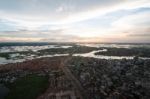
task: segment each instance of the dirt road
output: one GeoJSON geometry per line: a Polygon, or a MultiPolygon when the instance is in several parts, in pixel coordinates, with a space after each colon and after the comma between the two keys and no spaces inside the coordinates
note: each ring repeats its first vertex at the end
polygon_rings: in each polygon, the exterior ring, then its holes
{"type": "MultiPolygon", "coordinates": [[[[84,88],[83,88],[78,80],[78,78],[77,80],[73,74],[72,74],[70,70],[67,66],[69,65],[68,62],[73,58],[70,56],[66,57],[64,57],[57,63],[59,64],[58,69],[59,69],[63,72],[64,72],[65,77],[71,82],[67,82],[70,83],[71,83],[72,87],[73,85],[73,90],[69,90],[71,91],[68,90],[70,93],[69,93],[71,97],[69,98],[64,98],[67,99],[88,99],[85,93],[84,88]]],[[[53,92],[53,91],[50,86],[45,92],[46,93],[44,93],[37,98],[37,99],[61,99],[61,96],[66,95],[64,94],[68,91],[65,91],[62,93],[61,89],[60,91],[59,89],[57,93],[53,92]],[[52,97],[54,98],[49,97],[53,95],[54,95],[56,98],[52,97]]]]}
{"type": "Polygon", "coordinates": [[[68,61],[72,59],[71,55],[70,57],[69,55],[65,60],[61,62],[61,66],[60,64],[62,70],[68,78],[69,79],[73,82],[72,83],[79,92],[80,95],[81,93],[81,98],[84,99],[88,99],[84,88],[82,87],[80,81],[79,83],[79,79],[78,81],[75,76],[71,73],[70,69],[67,67],[68,63],[68,61]]]}

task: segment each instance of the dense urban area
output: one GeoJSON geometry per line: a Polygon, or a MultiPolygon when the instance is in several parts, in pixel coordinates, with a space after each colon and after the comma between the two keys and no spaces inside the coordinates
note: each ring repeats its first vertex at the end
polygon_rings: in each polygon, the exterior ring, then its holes
{"type": "Polygon", "coordinates": [[[18,60],[25,57],[29,56],[33,56],[35,57],[18,62],[6,63],[0,64],[0,99],[149,99],[150,95],[150,61],[149,57],[150,53],[150,49],[149,45],[140,47],[138,44],[132,47],[125,44],[125,46],[117,45],[117,47],[111,44],[111,46],[102,46],[98,47],[94,46],[85,46],[77,44],[52,44],[56,46],[50,48],[49,44],[40,44],[36,45],[31,43],[30,45],[26,44],[18,45],[17,43],[15,48],[8,44],[0,45],[0,57],[4,58],[7,60],[14,58],[14,60],[18,60]],[[21,49],[16,49],[17,47],[26,46],[23,50],[21,49]],[[16,54],[19,56],[13,57],[12,58],[12,54],[16,54]],[[34,46],[39,46],[34,49],[33,45],[34,46]],[[46,55],[55,55],[50,57],[46,55]],[[9,49],[13,49],[11,53],[9,49]],[[47,45],[48,47],[43,48],[47,45]],[[35,50],[37,48],[39,50],[35,50]]]}

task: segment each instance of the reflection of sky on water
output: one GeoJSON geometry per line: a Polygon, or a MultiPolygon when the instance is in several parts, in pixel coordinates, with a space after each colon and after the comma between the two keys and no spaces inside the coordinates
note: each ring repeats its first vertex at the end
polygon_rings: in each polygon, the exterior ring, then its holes
{"type": "MultiPolygon", "coordinates": [[[[114,56],[100,55],[96,55],[94,54],[98,52],[102,52],[107,51],[107,49],[103,49],[103,50],[92,51],[92,52],[80,54],[75,54],[72,56],[78,56],[85,57],[89,57],[101,59],[124,59],[124,58],[128,59],[132,59],[135,57],[133,56],[114,56]]],[[[150,59],[150,58],[140,57],[140,59],[150,59]]]]}
{"type": "Polygon", "coordinates": [[[26,56],[21,59],[17,58],[7,59],[0,57],[0,64],[14,63],[19,62],[23,62],[23,61],[35,59],[40,58],[49,57],[62,56],[67,56],[70,54],[53,54],[55,55],[50,55],[36,56],[34,55],[26,56]]]}
{"type": "Polygon", "coordinates": [[[16,52],[29,51],[37,51],[46,49],[57,48],[68,48],[73,46],[65,46],[51,45],[46,45],[44,46],[16,46],[2,47],[0,49],[0,53],[9,52],[16,52]]]}
{"type": "Polygon", "coordinates": [[[78,45],[92,47],[98,47],[96,48],[102,47],[106,47],[119,48],[126,48],[139,47],[149,47],[150,49],[150,44],[78,44],[78,45]]]}
{"type": "MultiPolygon", "coordinates": [[[[102,49],[104,50],[100,50],[92,51],[88,53],[74,54],[72,55],[74,56],[89,57],[101,59],[124,59],[124,58],[128,59],[132,59],[135,57],[133,56],[111,56],[99,55],[95,55],[96,52],[104,52],[108,50],[106,49],[102,49]]],[[[37,55],[24,56],[22,59],[14,58],[8,60],[4,58],[1,58],[0,56],[0,64],[14,63],[18,62],[22,62],[28,60],[30,60],[38,58],[50,57],[61,56],[67,56],[70,54],[56,54],[52,55],[48,55],[36,56],[37,55]]],[[[150,59],[150,58],[139,57],[141,58],[139,59],[150,59]]]]}
{"type": "MultiPolygon", "coordinates": [[[[73,54],[73,56],[89,57],[101,59],[122,59],[124,58],[129,59],[133,59],[134,56],[112,56],[100,55],[96,55],[93,53],[100,52],[107,51],[107,47],[122,48],[140,47],[149,47],[150,49],[150,45],[148,44],[78,44],[78,45],[93,47],[106,47],[106,49],[93,51],[88,53],[73,54]]],[[[70,54],[58,54],[48,55],[50,54],[46,55],[41,55],[27,54],[26,55],[17,53],[12,53],[14,54],[8,54],[10,55],[10,59],[7,59],[0,57],[0,64],[14,63],[18,62],[22,62],[27,60],[31,60],[37,58],[51,57],[58,56],[67,56],[70,54]]],[[[0,47],[0,53],[9,52],[13,52],[30,51],[36,51],[45,49],[58,48],[68,48],[73,46],[63,46],[59,45],[61,46],[55,45],[45,45],[43,46],[18,46],[0,47]]],[[[145,58],[141,57],[141,59],[150,59],[150,58],[145,58]]]]}
{"type": "Polygon", "coordinates": [[[111,56],[99,55],[95,55],[95,53],[99,52],[108,51],[105,49],[102,50],[92,51],[93,52],[82,54],[74,54],[74,56],[80,56],[85,57],[89,57],[101,59],[123,59],[124,58],[129,59],[133,59],[132,55],[131,57],[123,56],[122,57],[118,56],[111,56]]]}

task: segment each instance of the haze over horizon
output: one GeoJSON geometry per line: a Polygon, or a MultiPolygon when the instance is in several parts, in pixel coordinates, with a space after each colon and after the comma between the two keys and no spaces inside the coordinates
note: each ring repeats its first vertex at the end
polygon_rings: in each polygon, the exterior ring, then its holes
{"type": "Polygon", "coordinates": [[[150,43],[150,0],[0,0],[0,42],[112,42],[141,43],[150,43]]]}

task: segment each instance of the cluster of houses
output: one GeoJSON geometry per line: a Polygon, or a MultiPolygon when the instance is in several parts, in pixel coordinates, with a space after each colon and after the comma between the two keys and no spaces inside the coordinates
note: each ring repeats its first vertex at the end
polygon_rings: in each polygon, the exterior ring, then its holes
{"type": "Polygon", "coordinates": [[[56,57],[57,58],[44,58],[27,61],[19,63],[17,63],[1,65],[0,70],[0,84],[4,84],[11,83],[15,82],[16,80],[27,75],[34,74],[36,74],[40,76],[48,76],[49,78],[49,86],[46,91],[45,93],[38,97],[38,99],[73,99],[77,99],[77,97],[81,97],[78,94],[76,89],[70,80],[59,67],[62,59],[64,58],[60,58],[60,59],[56,57]]]}
{"type": "Polygon", "coordinates": [[[86,91],[91,99],[148,99],[150,96],[150,60],[143,60],[136,57],[134,59],[126,60],[128,59],[114,60],[110,59],[110,60],[103,59],[85,58],[80,57],[76,57],[75,59],[74,57],[70,63],[69,67],[74,75],[76,76],[86,90],[86,91]]]}
{"type": "MultiPolygon", "coordinates": [[[[107,59],[109,60],[103,59],[88,58],[82,57],[72,57],[67,66],[71,72],[79,81],[85,90],[86,94],[88,95],[89,99],[148,99],[150,96],[150,61],[148,58],[147,60],[139,59],[140,58],[136,57],[133,59],[120,59],[122,60],[107,59]]],[[[39,75],[48,75],[49,77],[49,87],[44,95],[38,98],[41,99],[45,99],[43,98],[53,97],[50,99],[60,99],[61,96],[63,99],[76,99],[76,96],[78,96],[77,90],[70,80],[59,67],[62,60],[62,58],[60,58],[60,60],[57,56],[56,58],[47,58],[37,59],[20,63],[9,64],[0,67],[0,83],[12,83],[17,79],[20,77],[24,77],[26,75],[35,73],[39,75]]]]}

